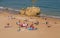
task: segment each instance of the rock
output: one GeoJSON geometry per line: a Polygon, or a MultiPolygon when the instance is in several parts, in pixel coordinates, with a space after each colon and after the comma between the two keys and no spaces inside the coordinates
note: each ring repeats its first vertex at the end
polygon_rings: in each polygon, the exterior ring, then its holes
{"type": "Polygon", "coordinates": [[[25,14],[29,16],[35,16],[40,13],[40,8],[38,7],[27,7],[26,12],[25,14]]]}
{"type": "Polygon", "coordinates": [[[39,7],[33,7],[35,6],[31,7],[28,7],[25,9],[20,10],[20,13],[23,15],[32,16],[36,16],[40,14],[40,12],[41,12],[39,7]]]}

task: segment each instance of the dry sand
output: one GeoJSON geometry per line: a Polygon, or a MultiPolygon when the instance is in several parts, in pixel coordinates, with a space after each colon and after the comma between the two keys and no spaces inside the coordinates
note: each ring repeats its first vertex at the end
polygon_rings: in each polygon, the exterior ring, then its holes
{"type": "Polygon", "coordinates": [[[34,17],[22,16],[18,14],[13,15],[15,14],[4,13],[6,12],[0,14],[0,38],[60,38],[60,19],[52,18],[48,18],[47,16],[47,20],[43,19],[42,17],[38,18],[40,17],[34,17]],[[39,21],[39,25],[37,25],[35,26],[39,29],[35,30],[31,30],[23,29],[22,30],[18,32],[17,29],[18,31],[18,27],[16,23],[17,21],[21,20],[21,22],[25,22],[23,20],[24,18],[29,20],[31,22],[28,22],[29,24],[33,22],[31,21],[36,22],[34,21],[39,21]],[[9,24],[13,27],[8,28],[4,28],[5,25],[6,27],[7,23],[11,23],[9,24]],[[11,19],[10,16],[12,16],[16,18],[17,19],[11,19]],[[45,24],[46,20],[48,22],[48,24],[45,24]],[[47,25],[52,26],[48,28],[47,25]],[[32,18],[34,19],[29,19],[32,18]],[[55,22],[56,22],[56,23],[55,24],[55,22]]]}

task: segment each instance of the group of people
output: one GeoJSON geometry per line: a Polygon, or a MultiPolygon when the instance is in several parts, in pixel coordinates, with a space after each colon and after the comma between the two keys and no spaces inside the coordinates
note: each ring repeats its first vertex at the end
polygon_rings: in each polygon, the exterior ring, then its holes
{"type": "MultiPolygon", "coordinates": [[[[31,22],[31,24],[26,23],[29,22],[28,20],[24,18],[23,20],[22,18],[23,22],[21,22],[21,19],[18,19],[18,23],[17,21],[16,24],[18,27],[19,28],[18,31],[23,30],[21,28],[29,30],[36,30],[37,28],[37,26],[36,28],[34,24],[38,25],[40,23],[38,22],[34,22],[36,23],[31,22]]],[[[7,25],[3,27],[6,28],[11,28],[12,27],[10,23],[7,23],[7,25]]],[[[13,16],[8,16],[9,20],[13,19],[17,19],[13,16]]]]}
{"type": "MultiPolygon", "coordinates": [[[[35,22],[31,22],[31,24],[26,23],[30,21],[26,20],[28,19],[24,19],[23,24],[20,19],[17,23],[16,21],[16,23],[19,29],[18,29],[20,32],[21,28],[24,28],[30,30],[37,30],[37,26],[36,28],[35,25],[39,25],[39,21],[36,20],[35,22]],[[25,22],[24,23],[24,21],[25,21],[25,22]]],[[[5,25],[5,28],[10,28],[11,27],[9,23],[8,22],[6,27],[5,25]]],[[[7,16],[11,18],[9,19],[15,19],[15,17],[9,16],[7,16]]],[[[45,24],[47,25],[47,27],[51,27],[52,26],[48,26],[48,21],[47,23],[47,20],[45,24]]],[[[46,21],[46,18],[45,19],[46,21]]],[[[32,18],[32,20],[33,20],[33,19],[32,18]]]]}
{"type": "Polygon", "coordinates": [[[20,22],[16,22],[16,23],[19,27],[19,31],[22,30],[20,28],[24,28],[30,30],[36,30],[38,28],[35,28],[33,23],[31,24],[30,25],[25,22],[23,22],[23,23],[19,21],[20,22]]]}

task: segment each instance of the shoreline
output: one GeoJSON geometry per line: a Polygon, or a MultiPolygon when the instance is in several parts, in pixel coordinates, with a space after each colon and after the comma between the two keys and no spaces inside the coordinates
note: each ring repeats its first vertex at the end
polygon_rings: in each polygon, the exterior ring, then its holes
{"type": "MultiPolygon", "coordinates": [[[[12,13],[14,14],[14,13],[17,13],[18,14],[20,10],[17,9],[8,8],[8,7],[0,7],[0,11],[3,11],[7,9],[9,12],[12,12],[12,13]],[[13,12],[15,12],[13,13],[13,12]]],[[[60,16],[46,15],[46,14],[41,14],[39,15],[40,17],[57,18],[57,19],[60,19],[60,16]]]]}

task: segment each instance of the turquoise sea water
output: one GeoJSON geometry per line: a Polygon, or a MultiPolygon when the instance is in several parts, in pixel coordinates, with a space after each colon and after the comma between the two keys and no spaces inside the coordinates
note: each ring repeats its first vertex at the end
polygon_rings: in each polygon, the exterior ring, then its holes
{"type": "MultiPolygon", "coordinates": [[[[38,0],[35,2],[35,6],[39,6],[41,9],[41,13],[43,14],[55,16],[59,16],[60,18],[60,0],[38,0]]],[[[2,7],[6,7],[16,9],[24,8],[28,6],[31,6],[32,4],[31,0],[0,0],[0,6],[2,7]]]]}

